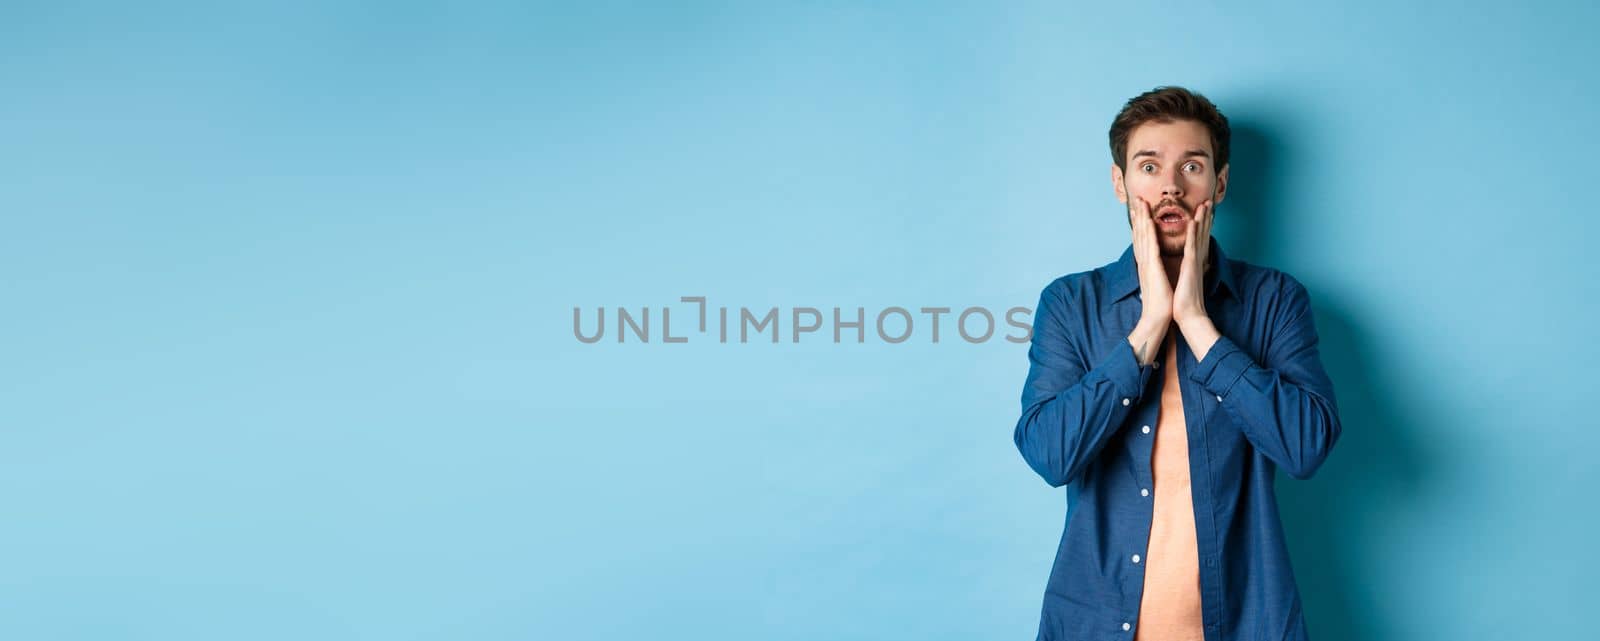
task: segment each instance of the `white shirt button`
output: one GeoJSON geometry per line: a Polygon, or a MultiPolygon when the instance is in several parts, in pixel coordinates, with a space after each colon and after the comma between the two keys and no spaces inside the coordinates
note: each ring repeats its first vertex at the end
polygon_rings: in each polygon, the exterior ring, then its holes
{"type": "MultiPolygon", "coordinates": [[[[1122,405],[1127,407],[1130,403],[1130,399],[1129,398],[1126,398],[1122,399],[1122,405]]],[[[1219,399],[1220,401],[1220,396],[1219,399]]]]}
{"type": "Polygon", "coordinates": [[[1150,493],[1148,488],[1145,489],[1141,489],[1141,496],[1148,497],[1150,493]]]}
{"type": "Polygon", "coordinates": [[[1132,562],[1136,564],[1140,562],[1141,558],[1139,554],[1134,554],[1131,558],[1132,562]]]}
{"type": "Polygon", "coordinates": [[[1122,625],[1122,630],[1127,631],[1131,629],[1131,624],[1125,621],[1122,625]]]}
{"type": "Polygon", "coordinates": [[[1219,395],[1217,395],[1216,398],[1217,401],[1220,402],[1222,401],[1222,397],[1219,395]]]}
{"type": "Polygon", "coordinates": [[[1150,433],[1151,429],[1152,428],[1148,425],[1143,425],[1141,431],[1146,434],[1150,433]]]}

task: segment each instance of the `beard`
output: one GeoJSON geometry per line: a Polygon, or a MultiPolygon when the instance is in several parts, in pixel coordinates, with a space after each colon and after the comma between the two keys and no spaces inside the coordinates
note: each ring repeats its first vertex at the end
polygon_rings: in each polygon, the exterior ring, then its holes
{"type": "MultiPolygon", "coordinates": [[[[1156,228],[1157,241],[1161,256],[1179,258],[1183,256],[1186,237],[1186,230],[1180,229],[1169,232],[1162,230],[1158,224],[1156,228]]],[[[1193,209],[1181,202],[1172,200],[1164,200],[1157,204],[1153,209],[1157,210],[1174,205],[1184,210],[1186,216],[1193,216],[1193,209]]]]}
{"type": "MultiPolygon", "coordinates": [[[[1163,232],[1158,223],[1155,227],[1156,240],[1158,247],[1159,255],[1163,258],[1182,259],[1184,252],[1184,247],[1186,240],[1186,231],[1181,229],[1170,232],[1163,232]]],[[[1186,216],[1193,216],[1194,208],[1180,200],[1168,198],[1155,203],[1152,207],[1152,211],[1158,211],[1162,208],[1174,205],[1184,210],[1186,216]]],[[[1130,198],[1127,208],[1129,227],[1132,227],[1132,206],[1130,198]]],[[[1203,243],[1209,243],[1210,238],[1196,239],[1203,243]]],[[[1215,216],[1214,208],[1211,216],[1215,216]]],[[[1214,192],[1211,197],[1214,198],[1214,192]]]]}
{"type": "MultiPolygon", "coordinates": [[[[1156,239],[1160,255],[1165,258],[1181,258],[1184,253],[1186,234],[1184,230],[1177,230],[1173,232],[1163,232],[1158,223],[1155,227],[1156,239]]],[[[1179,200],[1167,198],[1153,204],[1152,211],[1160,211],[1163,207],[1176,206],[1184,210],[1186,216],[1193,216],[1194,208],[1179,200]]],[[[1128,214],[1132,216],[1132,207],[1131,202],[1128,206],[1128,214]]],[[[1199,239],[1203,242],[1210,239],[1199,239]]]]}
{"type": "Polygon", "coordinates": [[[1184,253],[1185,235],[1167,236],[1163,235],[1158,240],[1161,256],[1181,258],[1184,253]]]}

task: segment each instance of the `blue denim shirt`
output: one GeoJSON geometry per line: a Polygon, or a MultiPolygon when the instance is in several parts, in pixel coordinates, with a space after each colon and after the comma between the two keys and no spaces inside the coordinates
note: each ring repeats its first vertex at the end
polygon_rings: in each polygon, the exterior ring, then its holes
{"type": "MultiPolygon", "coordinates": [[[[1188,441],[1205,641],[1303,640],[1308,637],[1275,499],[1276,470],[1300,480],[1312,476],[1333,447],[1341,431],[1332,385],[1321,364],[1307,289],[1285,272],[1228,259],[1214,238],[1204,285],[1206,310],[1221,336],[1199,362],[1179,332],[1174,344],[1188,441]]],[[[1146,553],[1153,516],[1152,500],[1139,490],[1153,487],[1152,454],[1160,403],[1165,345],[1151,366],[1140,366],[1128,339],[1142,312],[1137,269],[1131,243],[1116,263],[1056,278],[1044,289],[1038,302],[1014,442],[1028,465],[1053,487],[1067,486],[1066,523],[1045,591],[1038,635],[1039,641],[1130,640],[1137,629],[1146,566],[1130,559],[1146,553]]]]}

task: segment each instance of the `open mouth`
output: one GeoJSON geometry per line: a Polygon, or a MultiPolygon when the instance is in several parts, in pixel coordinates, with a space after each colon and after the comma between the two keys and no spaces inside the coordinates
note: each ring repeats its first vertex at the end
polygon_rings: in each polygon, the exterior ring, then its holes
{"type": "Polygon", "coordinates": [[[1157,214],[1157,220],[1164,224],[1173,224],[1185,221],[1185,217],[1183,213],[1176,209],[1168,209],[1157,214]]]}

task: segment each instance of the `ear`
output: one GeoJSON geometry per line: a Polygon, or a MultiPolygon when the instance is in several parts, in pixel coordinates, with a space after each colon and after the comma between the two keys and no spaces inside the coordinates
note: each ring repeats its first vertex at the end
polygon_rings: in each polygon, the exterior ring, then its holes
{"type": "Polygon", "coordinates": [[[1213,203],[1213,209],[1222,202],[1225,196],[1229,177],[1229,165],[1224,165],[1218,173],[1216,193],[1213,203]]]}
{"type": "Polygon", "coordinates": [[[1110,167],[1111,178],[1115,194],[1120,202],[1127,204],[1128,198],[1125,185],[1123,179],[1123,174],[1120,168],[1113,162],[1110,167]]]}

